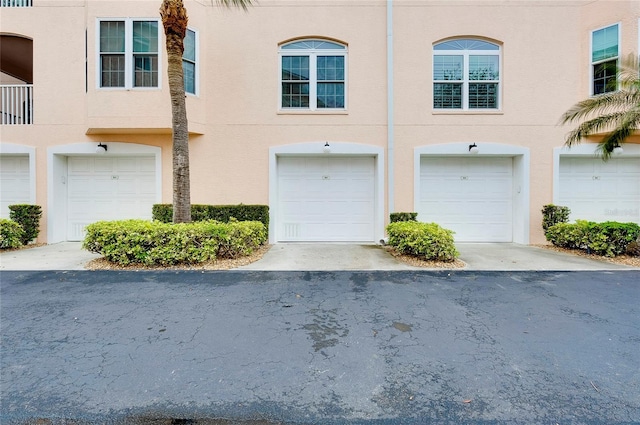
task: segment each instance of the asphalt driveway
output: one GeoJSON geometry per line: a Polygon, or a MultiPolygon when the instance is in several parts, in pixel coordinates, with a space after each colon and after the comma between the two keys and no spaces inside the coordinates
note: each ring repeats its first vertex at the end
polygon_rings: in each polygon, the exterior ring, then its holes
{"type": "Polygon", "coordinates": [[[193,424],[206,417],[304,424],[630,424],[640,422],[640,271],[588,272],[367,271],[353,272],[111,272],[65,271],[0,272],[1,333],[0,418],[1,424],[26,423],[121,424],[150,423],[193,424]]]}

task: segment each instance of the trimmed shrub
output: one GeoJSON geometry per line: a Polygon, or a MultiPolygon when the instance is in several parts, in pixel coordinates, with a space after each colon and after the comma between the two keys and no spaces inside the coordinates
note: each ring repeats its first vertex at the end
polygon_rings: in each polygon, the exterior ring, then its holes
{"type": "Polygon", "coordinates": [[[640,236],[640,225],[633,223],[622,223],[609,221],[598,224],[598,231],[606,237],[606,245],[592,248],[598,253],[603,252],[599,255],[615,256],[620,255],[626,252],[628,245],[637,240],[640,236]]]}
{"type": "Polygon", "coordinates": [[[266,242],[266,230],[261,222],[238,222],[222,223],[211,220],[198,222],[175,224],[137,220],[126,220],[124,221],[102,221],[91,224],[86,228],[87,232],[83,244],[83,248],[102,255],[109,261],[122,265],[139,264],[150,266],[169,266],[179,264],[196,264],[220,258],[234,258],[247,255],[266,242]]]}
{"type": "Polygon", "coordinates": [[[577,220],[576,223],[560,223],[550,227],[545,234],[546,238],[554,245],[570,249],[577,249],[604,256],[613,257],[625,253],[629,245],[633,242],[637,240],[640,235],[640,226],[635,223],[628,223],[608,222],[598,223],[581,220],[577,220]]]}
{"type": "Polygon", "coordinates": [[[583,241],[584,241],[588,232],[588,222],[579,220],[575,223],[559,223],[549,227],[545,233],[546,239],[554,245],[564,248],[571,249],[586,249],[586,246],[583,241]]]}
{"type": "Polygon", "coordinates": [[[418,213],[416,212],[395,212],[390,214],[390,223],[400,222],[413,221],[417,221],[417,217],[418,213]]]}
{"type": "Polygon", "coordinates": [[[390,223],[387,227],[387,232],[389,236],[389,244],[399,251],[405,254],[421,257],[427,260],[450,261],[454,261],[458,253],[454,244],[453,231],[443,228],[435,223],[425,223],[410,221],[390,223]]]}
{"type": "MultiPolygon", "coordinates": [[[[152,216],[153,220],[159,221],[165,223],[171,223],[173,219],[173,211],[172,204],[154,204],[152,208],[152,216]]],[[[193,214],[193,203],[192,205],[192,216],[193,214]]]]}
{"type": "MultiPolygon", "coordinates": [[[[266,205],[246,205],[242,204],[236,205],[212,205],[192,204],[191,209],[192,221],[197,221],[216,220],[222,222],[228,222],[233,218],[239,221],[261,221],[267,230],[269,226],[269,207],[266,205]]],[[[166,223],[171,223],[173,219],[173,209],[172,204],[153,204],[152,215],[153,219],[166,223]]]]}
{"type": "Polygon", "coordinates": [[[39,205],[19,204],[9,205],[10,213],[10,219],[21,225],[24,231],[24,234],[22,238],[22,244],[27,244],[38,236],[40,229],[40,220],[42,213],[41,207],[39,205]]]}
{"type": "Polygon", "coordinates": [[[0,219],[0,249],[4,249],[17,248],[23,245],[22,241],[24,238],[24,231],[21,225],[13,220],[5,219],[0,219]]]}
{"type": "Polygon", "coordinates": [[[543,206],[542,212],[543,216],[542,225],[544,231],[546,232],[548,228],[554,225],[561,223],[565,223],[569,221],[570,209],[565,206],[558,206],[551,204],[543,206]]]}

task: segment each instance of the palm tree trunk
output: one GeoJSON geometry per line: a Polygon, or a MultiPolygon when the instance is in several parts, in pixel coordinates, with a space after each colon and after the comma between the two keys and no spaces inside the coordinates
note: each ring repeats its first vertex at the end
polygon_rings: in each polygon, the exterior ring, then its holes
{"type": "Polygon", "coordinates": [[[166,47],[168,63],[168,79],[172,109],[173,172],[173,223],[191,222],[190,183],[189,154],[189,139],[183,75],[182,58],[184,48],[183,41],[187,30],[188,18],[182,0],[164,0],[160,10],[166,37],[166,47]]]}

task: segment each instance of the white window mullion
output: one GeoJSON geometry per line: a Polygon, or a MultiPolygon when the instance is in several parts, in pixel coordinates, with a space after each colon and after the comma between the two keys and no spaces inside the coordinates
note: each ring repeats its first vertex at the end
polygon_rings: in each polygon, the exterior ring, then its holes
{"type": "Polygon", "coordinates": [[[462,110],[468,110],[469,108],[469,52],[463,52],[463,74],[462,79],[463,77],[462,100],[462,110]]]}
{"type": "Polygon", "coordinates": [[[317,53],[309,53],[309,97],[310,95],[309,104],[311,110],[317,110],[317,83],[318,85],[317,76],[317,53]]]}
{"type": "Polygon", "coordinates": [[[126,19],[125,22],[125,87],[129,89],[133,87],[133,80],[135,71],[133,67],[133,21],[130,19],[126,19]]]}

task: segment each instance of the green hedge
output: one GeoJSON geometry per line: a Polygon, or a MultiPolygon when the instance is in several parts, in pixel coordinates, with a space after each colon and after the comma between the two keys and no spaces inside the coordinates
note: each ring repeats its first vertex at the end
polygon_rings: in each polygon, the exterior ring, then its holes
{"type": "Polygon", "coordinates": [[[543,216],[542,226],[544,231],[546,231],[552,226],[561,223],[565,223],[569,221],[570,209],[565,206],[559,206],[551,204],[543,206],[542,212],[543,216]]]}
{"type": "Polygon", "coordinates": [[[22,241],[24,238],[24,231],[21,225],[13,220],[5,219],[0,219],[0,249],[4,249],[17,248],[23,245],[22,241]]]}
{"type": "Polygon", "coordinates": [[[429,260],[448,261],[454,261],[459,254],[455,247],[453,235],[453,231],[443,228],[435,223],[425,223],[409,221],[390,223],[387,227],[387,232],[389,236],[389,240],[388,244],[402,253],[419,257],[429,260]]]}
{"type": "Polygon", "coordinates": [[[390,223],[400,222],[411,221],[417,221],[417,217],[418,213],[416,212],[396,212],[390,214],[390,223]]]}
{"type": "MultiPolygon", "coordinates": [[[[197,221],[216,220],[222,222],[228,222],[233,218],[239,221],[261,221],[267,230],[269,226],[269,207],[266,205],[246,205],[242,204],[236,205],[212,205],[192,204],[191,209],[192,221],[197,221]]],[[[152,219],[167,223],[171,223],[173,219],[173,208],[172,204],[154,204],[152,210],[152,219]]]]}
{"type": "Polygon", "coordinates": [[[545,234],[548,241],[557,246],[572,249],[578,249],[599,255],[613,257],[625,253],[629,244],[637,240],[640,235],[640,226],[635,223],[630,223],[608,222],[598,223],[581,220],[577,220],[576,223],[560,223],[550,227],[545,234]]]}
{"type": "Polygon", "coordinates": [[[260,222],[252,221],[223,223],[211,220],[198,222],[175,224],[137,220],[126,220],[124,221],[102,221],[91,224],[86,228],[87,232],[83,244],[83,248],[102,255],[109,261],[122,265],[139,264],[151,266],[169,266],[179,264],[196,264],[220,258],[234,258],[250,254],[267,240],[265,226],[260,222]]]}
{"type": "Polygon", "coordinates": [[[10,213],[10,219],[21,225],[24,231],[22,239],[22,244],[27,244],[38,236],[40,229],[40,220],[42,213],[41,207],[39,205],[19,204],[9,205],[10,213]]]}

